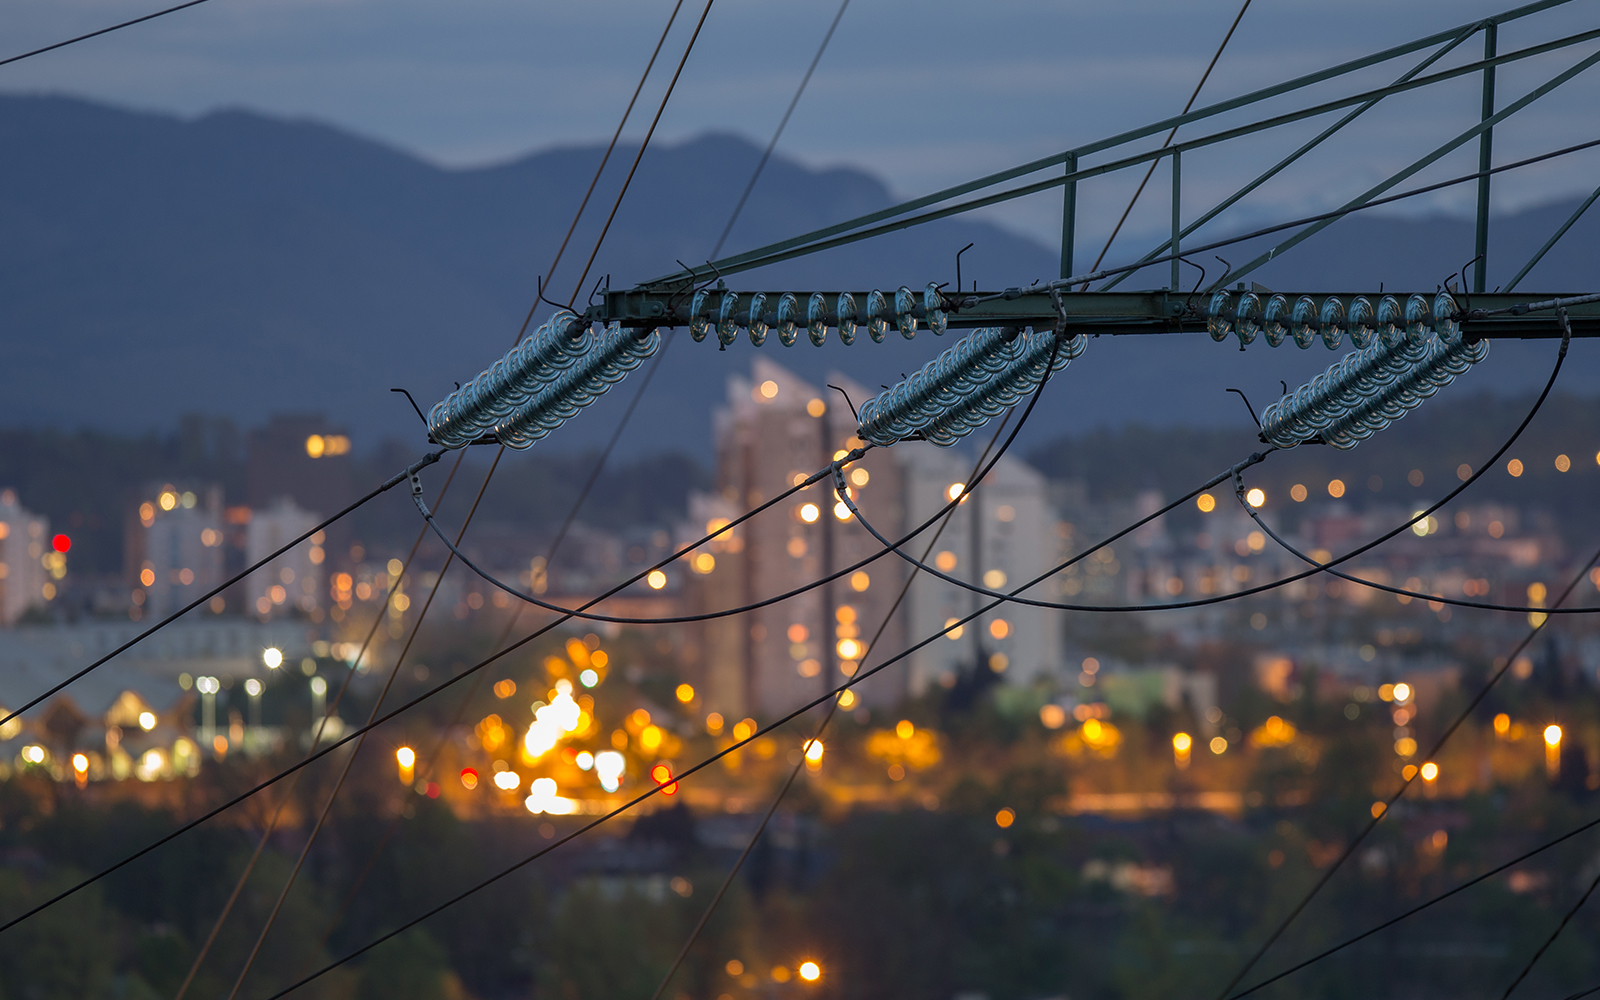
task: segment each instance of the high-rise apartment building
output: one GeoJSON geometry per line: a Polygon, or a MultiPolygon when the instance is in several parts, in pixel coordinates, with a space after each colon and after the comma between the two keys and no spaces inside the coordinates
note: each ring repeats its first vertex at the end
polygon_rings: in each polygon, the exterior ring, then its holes
{"type": "MultiPolygon", "coordinates": [[[[731,718],[749,714],[774,715],[814,697],[877,661],[865,647],[887,614],[905,578],[905,565],[890,556],[848,571],[833,582],[748,613],[706,623],[697,651],[708,708],[731,718]]],[[[826,466],[837,454],[857,446],[854,419],[840,396],[811,385],[778,365],[758,357],[750,378],[730,377],[727,403],[713,418],[717,454],[716,493],[692,499],[693,537],[771,498],[826,466]]],[[[881,548],[834,498],[832,480],[815,483],[688,557],[691,600],[706,610],[756,603],[850,568],[881,548]]],[[[900,468],[886,451],[876,450],[847,470],[851,490],[876,527],[887,533],[901,531],[900,468]]],[[[904,672],[898,664],[857,688],[857,696],[868,704],[897,702],[904,692],[904,672]]],[[[878,651],[900,649],[905,632],[899,615],[885,629],[878,651]]],[[[867,395],[861,386],[833,377],[858,399],[867,395]]]]}
{"type": "Polygon", "coordinates": [[[21,507],[15,490],[4,489],[0,491],[0,624],[12,625],[31,607],[45,603],[55,595],[54,586],[44,561],[50,554],[47,519],[21,507]]]}
{"type": "MultiPolygon", "coordinates": [[[[947,449],[921,442],[901,442],[892,449],[904,468],[906,522],[915,527],[934,515],[953,498],[961,499],[926,560],[953,578],[1003,593],[1042,574],[1058,560],[1056,519],[1048,500],[1045,477],[1019,460],[1003,456],[977,487],[966,490],[976,462],[976,452],[962,448],[947,449]]],[[[1060,671],[1060,612],[1005,603],[910,655],[909,692],[919,694],[933,684],[952,686],[961,676],[984,670],[1023,684],[1060,671]]],[[[912,581],[908,604],[908,631],[914,642],[989,604],[992,599],[921,572],[912,581]]],[[[1057,587],[1048,581],[1022,595],[1047,600],[1059,599],[1057,587]]],[[[906,550],[921,555],[932,532],[915,540],[906,550]]]]}
{"type": "MultiPolygon", "coordinates": [[[[290,609],[311,613],[318,612],[322,605],[322,568],[326,558],[323,533],[319,531],[309,539],[273,559],[250,574],[245,581],[246,609],[264,619],[290,609]]],[[[281,498],[268,506],[252,510],[246,532],[246,565],[253,565],[318,524],[322,516],[301,508],[288,498],[281,498]]]]}
{"type": "MultiPolygon", "coordinates": [[[[911,567],[880,544],[835,498],[831,478],[803,490],[688,557],[690,601],[698,612],[751,604],[848,569],[832,583],[746,614],[705,623],[690,659],[699,666],[708,709],[727,716],[782,714],[974,610],[986,599],[928,574],[918,574],[872,653],[864,649],[893,607],[911,567]]],[[[770,360],[756,358],[751,376],[728,379],[728,400],[713,418],[717,454],[716,493],[691,497],[688,540],[709,532],[823,468],[839,454],[859,445],[854,417],[838,394],[818,389],[770,360]]],[[[1005,458],[954,512],[941,532],[936,524],[904,547],[919,557],[939,532],[929,560],[943,572],[1002,592],[1045,571],[1054,560],[1060,546],[1044,478],[1021,461],[1005,458]]],[[[891,705],[932,685],[948,686],[982,672],[1023,683],[1060,670],[1059,614],[1007,604],[864,681],[854,694],[867,706],[891,705]]],[[[880,534],[892,540],[934,516],[971,474],[975,457],[969,450],[908,442],[873,450],[846,471],[853,499],[880,534]]],[[[828,382],[844,387],[858,403],[871,393],[836,373],[828,382]]]]}
{"type": "MultiPolygon", "coordinates": [[[[217,484],[189,487],[167,483],[151,485],[132,515],[125,537],[125,573],[133,590],[133,609],[135,618],[165,618],[224,581],[223,493],[217,484]]],[[[214,598],[211,611],[224,610],[220,598],[214,598]]]]}

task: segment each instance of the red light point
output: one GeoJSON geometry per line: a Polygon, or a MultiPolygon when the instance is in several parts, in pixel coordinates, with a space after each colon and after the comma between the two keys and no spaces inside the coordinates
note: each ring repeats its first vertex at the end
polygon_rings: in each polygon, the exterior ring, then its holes
{"type": "Polygon", "coordinates": [[[426,787],[426,793],[429,798],[435,799],[439,797],[440,789],[438,785],[433,782],[429,782],[426,787]]]}
{"type": "Polygon", "coordinates": [[[657,763],[650,771],[651,778],[663,787],[661,792],[666,795],[675,795],[678,789],[677,782],[672,780],[672,773],[670,767],[664,763],[657,763]]]}
{"type": "Polygon", "coordinates": [[[72,543],[70,538],[64,534],[56,534],[52,540],[52,548],[59,553],[65,553],[70,550],[72,543]]]}

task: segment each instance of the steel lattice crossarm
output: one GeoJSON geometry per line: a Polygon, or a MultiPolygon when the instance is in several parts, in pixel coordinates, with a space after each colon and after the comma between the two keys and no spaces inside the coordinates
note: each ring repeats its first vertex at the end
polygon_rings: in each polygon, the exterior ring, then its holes
{"type": "Polygon", "coordinates": [[[920,290],[801,290],[735,291],[719,287],[695,291],[609,290],[584,314],[587,321],[639,329],[688,327],[697,341],[710,336],[725,346],[742,335],[758,346],[773,335],[787,347],[804,337],[820,347],[831,327],[845,344],[852,343],[862,331],[879,343],[892,334],[910,339],[920,331],[942,332],[947,328],[1052,327],[1059,322],[1067,332],[1094,336],[1209,332],[1215,340],[1237,339],[1242,346],[1260,338],[1275,347],[1287,340],[1305,349],[1317,341],[1334,350],[1347,341],[1359,348],[1387,329],[1459,324],[1465,340],[1559,338],[1563,332],[1553,310],[1565,307],[1574,337],[1600,337],[1600,296],[1583,294],[1536,299],[1526,294],[1276,292],[1256,284],[1218,292],[1174,293],[1167,290],[1066,292],[1061,281],[1036,286],[951,296],[930,285],[920,290]]]}

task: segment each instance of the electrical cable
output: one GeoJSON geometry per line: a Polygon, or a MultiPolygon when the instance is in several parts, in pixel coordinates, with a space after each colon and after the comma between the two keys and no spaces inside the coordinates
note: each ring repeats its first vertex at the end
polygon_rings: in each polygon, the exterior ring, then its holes
{"type": "MultiPolygon", "coordinates": [[[[344,769],[334,787],[284,886],[272,911],[241,971],[228,1000],[233,1000],[241,987],[256,956],[302,866],[326,819],[349,771],[364,742],[366,729],[371,729],[373,719],[369,718],[368,725],[347,758],[344,769]]],[[[552,274],[559,261],[592,193],[615,145],[616,139],[630,114],[645,81],[681,7],[682,0],[678,0],[655,48],[633,96],[627,107],[610,144],[583,199],[566,236],[550,268],[552,274]]],[[[605,238],[610,223],[621,203],[640,158],[648,144],[656,123],[664,110],[681,71],[690,54],[713,1],[708,0],[706,7],[686,48],[672,82],[659,105],[650,130],[641,146],[627,179],[614,202],[605,228],[597,238],[589,260],[591,266],[605,238]]],[[[636,393],[610,443],[597,464],[596,468],[574,506],[572,511],[551,547],[551,557],[596,479],[612,446],[620,436],[621,430],[631,415],[655,371],[657,366],[653,365],[640,391],[636,393]]],[[[451,545],[451,555],[435,580],[428,598],[414,623],[410,638],[397,658],[395,666],[375,704],[371,714],[375,717],[397,674],[401,663],[412,644],[428,609],[431,605],[451,559],[456,558],[457,545],[451,545]]],[[[506,449],[503,444],[497,451],[476,498],[458,533],[457,544],[461,541],[473,517],[506,449]]],[[[538,304],[537,298],[517,335],[519,341],[525,333],[538,304]]],[[[589,271],[587,265],[573,294],[574,301],[589,271]]],[[[414,474],[412,478],[414,493],[420,490],[420,480],[414,474]]]]}
{"type": "MultiPolygon", "coordinates": [[[[1245,0],[1179,116],[1188,114],[1253,0],[1245,0]]],[[[1152,160],[1148,169],[1092,266],[1091,270],[1097,269],[1104,259],[1152,176],[1159,161],[1152,160]]],[[[1170,146],[1178,130],[1178,126],[1173,126],[1160,148],[1164,149],[1170,146]]]]}
{"type": "MultiPolygon", "coordinates": [[[[345,758],[343,766],[287,878],[238,975],[227,1000],[235,1000],[281,909],[323,827],[365,741],[366,733],[356,740],[345,758]]],[[[369,713],[369,726],[380,710],[397,677],[450,566],[451,557],[447,557],[434,579],[427,598],[415,617],[407,640],[395,658],[394,664],[369,713]]],[[[499,460],[497,454],[458,532],[458,543],[464,536],[480,505],[499,460]]],[[[353,668],[347,676],[346,681],[354,674],[353,668]]]]}
{"type": "MultiPolygon", "coordinates": [[[[1185,248],[1179,253],[1150,257],[1128,264],[1111,267],[1031,286],[1031,290],[1069,287],[1218,249],[1296,227],[1338,218],[1497,174],[1600,146],[1598,139],[1564,147],[1518,161],[1470,173],[1396,194],[1375,198],[1327,212],[1303,217],[1198,246],[1185,248]]],[[[1050,189],[1064,183],[1060,178],[1053,178],[1033,184],[832,239],[808,245],[797,250],[779,252],[751,263],[750,267],[760,267],[858,242],[1050,189]]],[[[730,273],[750,269],[742,265],[728,269],[730,273]]]]}
{"type": "MultiPolygon", "coordinates": [[[[1002,170],[882,209],[791,238],[708,263],[706,269],[690,268],[643,282],[646,287],[700,280],[747,269],[746,262],[900,215],[1065,163],[1069,157],[1087,155],[1120,146],[1166,129],[1209,118],[1346,75],[1449,40],[1463,32],[1480,30],[1486,25],[1507,23],[1573,0],[1540,0],[1486,18],[1482,18],[1271,86],[1212,104],[1193,112],[1152,123],[1103,139],[1002,170]]],[[[1408,81],[1403,90],[1414,89],[1548,51],[1538,45],[1532,49],[1458,67],[1422,81],[1408,81]]],[[[1391,86],[1305,112],[1313,115],[1401,91],[1391,86]]],[[[1569,36],[1575,42],[1580,36],[1569,36]]]]}
{"type": "MultiPolygon", "coordinates": [[[[1139,520],[1094,546],[1067,563],[1047,571],[1034,579],[1025,583],[1014,589],[1007,595],[992,601],[987,605],[973,612],[964,618],[953,621],[934,635],[916,644],[882,664],[867,671],[860,672],[847,683],[831,692],[829,696],[834,696],[849,688],[858,682],[929,644],[946,634],[952,629],[962,626],[1005,602],[1006,598],[1012,598],[1053,575],[1066,565],[1117,540],[1132,531],[1136,530],[1143,525],[1169,512],[1205,490],[1211,488],[1219,483],[1235,476],[1245,468],[1264,460],[1266,453],[1258,452],[1232,468],[1169,504],[1165,507],[1139,520]]],[[[0,933],[42,909],[49,906],[126,864],[145,853],[175,837],[215,814],[259,790],[304,765],[297,765],[238,797],[234,800],[219,807],[211,813],[196,820],[130,856],[102,871],[98,874],[60,893],[55,897],[40,904],[29,911],[0,926],[0,933]]],[[[380,725],[423,700],[451,685],[468,675],[476,672],[507,653],[515,649],[559,624],[562,619],[536,631],[517,643],[493,655],[469,670],[455,676],[376,721],[373,725],[380,725]]],[[[700,541],[692,544],[682,549],[677,553],[652,568],[657,569],[675,559],[700,546],[722,532],[728,530],[735,525],[759,513],[763,510],[785,499],[794,492],[810,483],[803,483],[783,493],[743,515],[738,519],[723,526],[700,541]]],[[[1564,356],[1564,351],[1558,359],[1549,381],[1531,411],[1509,441],[1502,448],[1491,461],[1491,465],[1516,439],[1538,411],[1549,392],[1561,368],[1562,360],[1564,356]]],[[[751,738],[752,739],[764,734],[773,728],[782,725],[825,700],[825,698],[810,702],[769,726],[758,730],[751,738]]],[[[573,834],[575,836],[615,815],[631,807],[631,805],[648,798],[654,791],[650,790],[631,802],[625,804],[618,810],[604,816],[573,834]]],[[[591,607],[646,575],[651,570],[645,570],[629,581],[625,582],[612,590],[593,599],[586,607],[591,607]]],[[[722,757],[731,750],[743,746],[742,741],[716,754],[685,772],[681,777],[692,773],[722,757]]],[[[1482,475],[1483,470],[1481,469],[1439,503],[1441,505],[1447,502],[1482,475]]],[[[1378,538],[1366,546],[1351,553],[1343,558],[1348,558],[1387,539],[1408,527],[1404,525],[1388,535],[1378,538]]],[[[321,753],[330,752],[357,735],[353,733],[332,745],[321,753]]],[[[503,873],[493,877],[491,881],[499,878],[535,858],[529,858],[503,873]]],[[[566,837],[551,845],[547,850],[559,846],[571,837],[566,837]]],[[[355,955],[351,955],[338,961],[342,962],[355,955]]],[[[312,975],[311,979],[323,973],[319,972],[312,975]]],[[[1237,984],[1237,977],[1230,987],[1237,984]]],[[[542,856],[543,851],[533,857],[542,856]]],[[[825,471],[812,479],[819,478],[825,471]]],[[[468,894],[476,890],[468,890],[468,894]]],[[[1030,401],[1029,408],[1034,404],[1030,401]]],[[[452,905],[447,902],[444,906],[452,905]]]]}
{"type": "Polygon", "coordinates": [[[186,0],[188,1],[158,11],[74,37],[12,56],[0,60],[0,67],[46,53],[148,21],[207,2],[207,0],[186,0]]]}
{"type": "MultiPolygon", "coordinates": [[[[890,551],[928,573],[963,589],[1004,602],[1056,610],[1118,613],[1183,609],[1211,605],[1255,595],[1310,577],[1349,560],[1402,533],[1451,502],[1491,469],[1518,439],[1542,407],[1563,367],[1570,342],[1570,332],[1562,341],[1555,364],[1544,388],[1523,420],[1501,447],[1462,483],[1433,504],[1397,527],[1332,560],[1300,573],[1231,593],[1187,601],[1158,604],[1105,606],[1079,605],[1018,597],[1018,591],[1003,593],[958,579],[914,558],[880,535],[861,514],[847,494],[840,493],[841,500],[866,529],[890,551]]],[[[1231,469],[1137,523],[1141,524],[1174,508],[1237,474],[1231,469]]],[[[1129,528],[1058,565],[1045,575],[1059,573],[1127,532],[1129,528]]],[[[1271,447],[1233,468],[1239,471],[1262,460],[1277,449],[1271,447]]],[[[1554,608],[1527,609],[1549,614],[1554,608]]],[[[1593,609],[1579,609],[1591,614],[1593,609]]]]}
{"type": "MultiPolygon", "coordinates": [[[[650,1000],[659,1000],[673,977],[677,972],[764,832],[776,810],[788,793],[806,762],[806,753],[815,742],[819,741],[840,707],[840,699],[834,699],[811,738],[802,743],[800,760],[796,761],[789,775],[710,902],[650,1000]]],[[[908,575],[899,593],[867,644],[859,662],[865,663],[907,595],[917,572],[914,568],[908,575]]],[[[975,464],[968,481],[974,480],[988,455],[998,441],[1011,415],[1009,410],[975,464]]],[[[922,558],[927,559],[958,508],[951,505],[925,548],[922,558]]]]}
{"type": "MultiPolygon", "coordinates": [[[[665,339],[607,444],[603,449],[589,477],[547,550],[545,564],[547,572],[556,551],[565,537],[660,366],[662,357],[674,338],[674,330],[665,339]]],[[[716,256],[763,170],[850,1],[844,0],[786,112],[711,255],[716,256]]],[[[661,37],[585,196],[548,272],[552,276],[615,145],[625,123],[682,4],[679,0],[661,37]]],[[[325,943],[372,869],[403,814],[398,814],[387,827],[321,939],[325,943]]],[[[484,674],[479,674],[473,686],[458,707],[453,723],[458,723],[480,688],[484,674]]],[[[519,604],[495,646],[503,645],[521,613],[519,604]]],[[[446,742],[441,738],[426,766],[430,772],[446,742]]],[[[537,300],[523,324],[524,333],[538,305],[537,300]]]]}
{"type": "MultiPolygon", "coordinates": [[[[645,68],[582,199],[571,223],[546,273],[544,285],[553,279],[555,270],[559,264],[593,193],[648,78],[681,8],[683,0],[676,0],[668,21],[658,39],[645,68]]],[[[517,339],[521,340],[540,304],[540,298],[536,297],[523,323],[517,339]]]]}
{"type": "MultiPolygon", "coordinates": [[[[968,618],[952,622],[932,635],[871,669],[858,672],[844,684],[795,709],[776,721],[758,729],[747,740],[737,741],[689,768],[667,785],[655,785],[614,809],[508,867],[317,971],[299,980],[267,999],[277,1000],[335,968],[518,870],[542,856],[650,798],[664,788],[677,783],[765,734],[773,731],[909,655],[999,604],[995,602],[972,613],[968,618]]],[[[1007,451],[1031,413],[1048,379],[1044,379],[1039,385],[999,453],[988,463],[980,477],[987,474],[1007,451]]],[[[475,671],[502,654],[494,656],[468,671],[475,671]]],[[[435,691],[467,675],[463,673],[438,687],[435,691]]],[[[743,516],[747,519],[762,509],[757,508],[743,516]]],[[[1040,578],[1023,585],[1022,589],[1037,583],[1040,578]]],[[[603,600],[607,594],[594,600],[603,600]]]]}
{"type": "MultiPolygon", "coordinates": [[[[1500,1000],[1507,1000],[1515,989],[1526,977],[1544,954],[1560,935],[1593,893],[1600,887],[1600,874],[1597,874],[1583,894],[1564,915],[1561,921],[1530,958],[1513,981],[1506,988],[1500,1000]]],[[[1599,552],[1596,559],[1600,559],[1599,552]]]]}
{"type": "Polygon", "coordinates": [[[1315,568],[1338,578],[1360,586],[1400,596],[1440,604],[1482,610],[1523,614],[1593,614],[1600,611],[1600,607],[1563,608],[1559,609],[1536,606],[1516,606],[1457,599],[1391,586],[1332,568],[1319,562],[1294,546],[1269,527],[1258,511],[1245,505],[1246,511],[1266,535],[1288,552],[1315,568]]]}
{"type": "Polygon", "coordinates": [[[803,76],[797,89],[759,161],[750,179],[738,200],[729,219],[710,254],[711,259],[717,257],[772,155],[778,142],[807,87],[812,76],[827,48],[851,0],[843,0],[817,51],[803,76]]]}
{"type": "Polygon", "coordinates": [[[615,201],[575,287],[569,304],[576,301],[606,237],[663,113],[699,36],[701,30],[715,0],[708,0],[703,10],[636,155],[615,201]]]}
{"type": "MultiPolygon", "coordinates": [[[[1333,863],[1324,872],[1303,897],[1218,995],[1219,1000],[1224,1000],[1250,970],[1273,945],[1348,859],[1416,779],[1418,772],[1412,772],[1385,804],[1383,810],[1376,813],[1333,863]]],[[[1488,680],[1422,759],[1428,761],[1435,757],[1447,742],[1500,680],[1515,660],[1552,619],[1547,616],[1538,620],[1526,635],[1506,658],[1504,663],[1488,680]]],[[[1551,604],[1559,607],[1586,576],[1588,572],[1600,559],[1600,548],[1551,604]]]]}
{"type": "MultiPolygon", "coordinates": [[[[165,844],[277,782],[340,748],[368,730],[380,726],[571,619],[574,615],[564,614],[464,671],[451,677],[387,713],[370,725],[351,731],[323,748],[141,848],[0,925],[1,933],[165,844]]],[[[826,475],[826,468],[809,479],[786,490],[777,495],[598,595],[576,610],[581,612],[600,603],[645,578],[651,572],[662,568],[788,498],[826,475]]]]}
{"type": "MultiPolygon", "coordinates": [[[[236,903],[277,825],[285,808],[292,799],[305,772],[297,772],[266,824],[255,847],[201,947],[195,956],[173,1000],[183,999],[236,903]]],[[[402,565],[400,573],[395,574],[386,594],[383,606],[378,611],[368,632],[332,700],[317,723],[310,745],[313,750],[320,744],[329,719],[335,716],[356,672],[353,665],[360,662],[370,645],[404,576],[426,536],[425,532],[420,532],[402,565]]],[[[464,451],[457,458],[440,490],[441,501],[447,492],[464,459],[464,451]]]]}
{"type": "Polygon", "coordinates": [[[1600,825],[1600,819],[1594,819],[1452,888],[1389,919],[1339,943],[1274,975],[1230,996],[1227,1000],[1238,1000],[1374,935],[1528,860],[1547,850],[1551,849],[1580,834],[1600,825]]]}
{"type": "Polygon", "coordinates": [[[431,453],[338,512],[271,553],[82,669],[0,718],[1,726],[40,704],[99,667],[244,579],[249,575],[377,497],[407,479],[421,469],[438,461],[445,451],[441,449],[431,453]]]}

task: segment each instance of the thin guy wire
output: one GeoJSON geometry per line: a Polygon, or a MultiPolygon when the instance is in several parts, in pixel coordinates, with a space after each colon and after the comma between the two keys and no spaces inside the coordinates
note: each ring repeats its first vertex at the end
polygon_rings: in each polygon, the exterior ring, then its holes
{"type": "MultiPolygon", "coordinates": [[[[1600,885],[1600,874],[1597,874],[1581,897],[1566,913],[1560,923],[1529,960],[1516,977],[1507,987],[1502,995],[1501,1000],[1508,1000],[1511,994],[1532,970],[1534,966],[1560,935],[1579,910],[1600,885]]],[[[1599,552],[1596,558],[1600,558],[1599,552]]]]}
{"type": "MultiPolygon", "coordinates": [[[[1188,114],[1252,1],[1244,0],[1243,4],[1183,109],[1180,115],[1188,114]]],[[[1159,161],[1152,160],[1145,176],[1141,181],[1091,268],[1096,270],[1102,262],[1152,176],[1159,161]]],[[[1174,125],[1160,148],[1166,149],[1172,142],[1179,127],[1174,125]]]]}
{"type": "MultiPolygon", "coordinates": [[[[834,699],[812,737],[802,744],[801,755],[745,846],[650,999],[659,1000],[666,988],[681,966],[770,822],[772,817],[805,766],[806,753],[815,742],[819,741],[837,712],[840,700],[834,699]]],[[[914,568],[908,575],[897,597],[881,620],[860,661],[865,663],[906,596],[917,572],[914,568]]],[[[1011,416],[1009,409],[968,477],[969,482],[976,476],[989,452],[997,442],[1011,416]]],[[[923,559],[930,554],[958,508],[952,507],[946,514],[925,549],[923,559]]]]}
{"type": "MultiPolygon", "coordinates": [[[[305,772],[297,773],[273,812],[244,868],[175,995],[173,1000],[182,1000],[203,963],[244,888],[270,838],[275,831],[284,809],[292,799],[305,772]]],[[[404,576],[426,535],[420,532],[385,597],[384,604],[378,610],[371,627],[332,701],[318,723],[309,749],[314,750],[320,743],[328,721],[335,715],[355,673],[354,664],[358,664],[371,643],[404,576]]],[[[461,465],[466,452],[461,452],[439,491],[442,500],[461,465]]]]}
{"type": "Polygon", "coordinates": [[[657,126],[692,51],[711,8],[716,0],[708,0],[655,114],[599,236],[568,303],[575,302],[580,293],[613,221],[657,126]]]}
{"type": "Polygon", "coordinates": [[[0,66],[4,66],[132,26],[207,2],[207,0],[189,0],[174,6],[74,37],[0,60],[0,66]]]}
{"type": "Polygon", "coordinates": [[[789,120],[805,91],[813,74],[825,52],[851,0],[843,0],[785,112],[715,245],[710,257],[715,259],[721,250],[770,158],[789,120]]]}
{"type": "MultiPolygon", "coordinates": [[[[1387,801],[1383,810],[1373,817],[1276,928],[1218,995],[1220,1000],[1227,997],[1243,978],[1265,954],[1348,859],[1413,783],[1420,772],[1414,772],[1387,801]]],[[[1520,654],[1553,618],[1546,616],[1539,621],[1505,659],[1505,663],[1492,675],[1425,756],[1424,761],[1434,758],[1453,735],[1494,687],[1520,654]]],[[[1585,577],[1600,558],[1600,549],[1594,555],[1554,601],[1552,606],[1560,606],[1585,577]]]]}
{"type": "Polygon", "coordinates": [[[1493,868],[1346,940],[1292,966],[1233,995],[1228,1000],[1239,1000],[1263,988],[1405,920],[1464,891],[1563,843],[1568,840],[1600,825],[1600,818],[1583,824],[1564,834],[1493,868]]]}
{"type": "MultiPolygon", "coordinates": [[[[301,869],[320,833],[365,741],[366,732],[354,743],[314,825],[243,965],[227,1000],[233,1000],[237,996],[301,869]]],[[[447,556],[433,583],[426,600],[416,615],[408,638],[396,657],[390,673],[377,697],[369,714],[368,725],[379,712],[410,650],[451,564],[452,557],[447,556]]],[[[459,529],[458,542],[464,535],[479,507],[499,459],[497,455],[459,529]]]]}
{"type": "MultiPolygon", "coordinates": [[[[322,975],[516,871],[542,856],[652,797],[667,785],[655,785],[610,812],[603,815],[402,925],[272,995],[266,1000],[277,1000],[322,975]]],[[[869,670],[860,672],[839,687],[799,707],[767,726],[759,729],[744,741],[738,741],[687,769],[678,780],[688,777],[755,739],[780,727],[941,637],[951,630],[993,609],[1000,602],[994,602],[957,622],[952,622],[929,637],[869,670]]],[[[976,479],[973,485],[982,480],[1009,448],[1037,402],[1048,379],[1043,377],[1002,449],[976,479]]],[[[778,500],[803,488],[809,483],[792,487],[776,498],[744,515],[739,520],[747,519],[778,500]]],[[[1020,586],[1019,591],[1046,579],[1042,576],[1020,586]]],[[[477,670],[501,654],[497,654],[472,669],[477,670]]],[[[462,674],[440,686],[436,691],[461,678],[462,674]]],[[[1150,518],[1146,517],[1128,529],[1132,530],[1150,518]]],[[[725,531],[732,527],[736,520],[718,530],[725,531]]]]}

